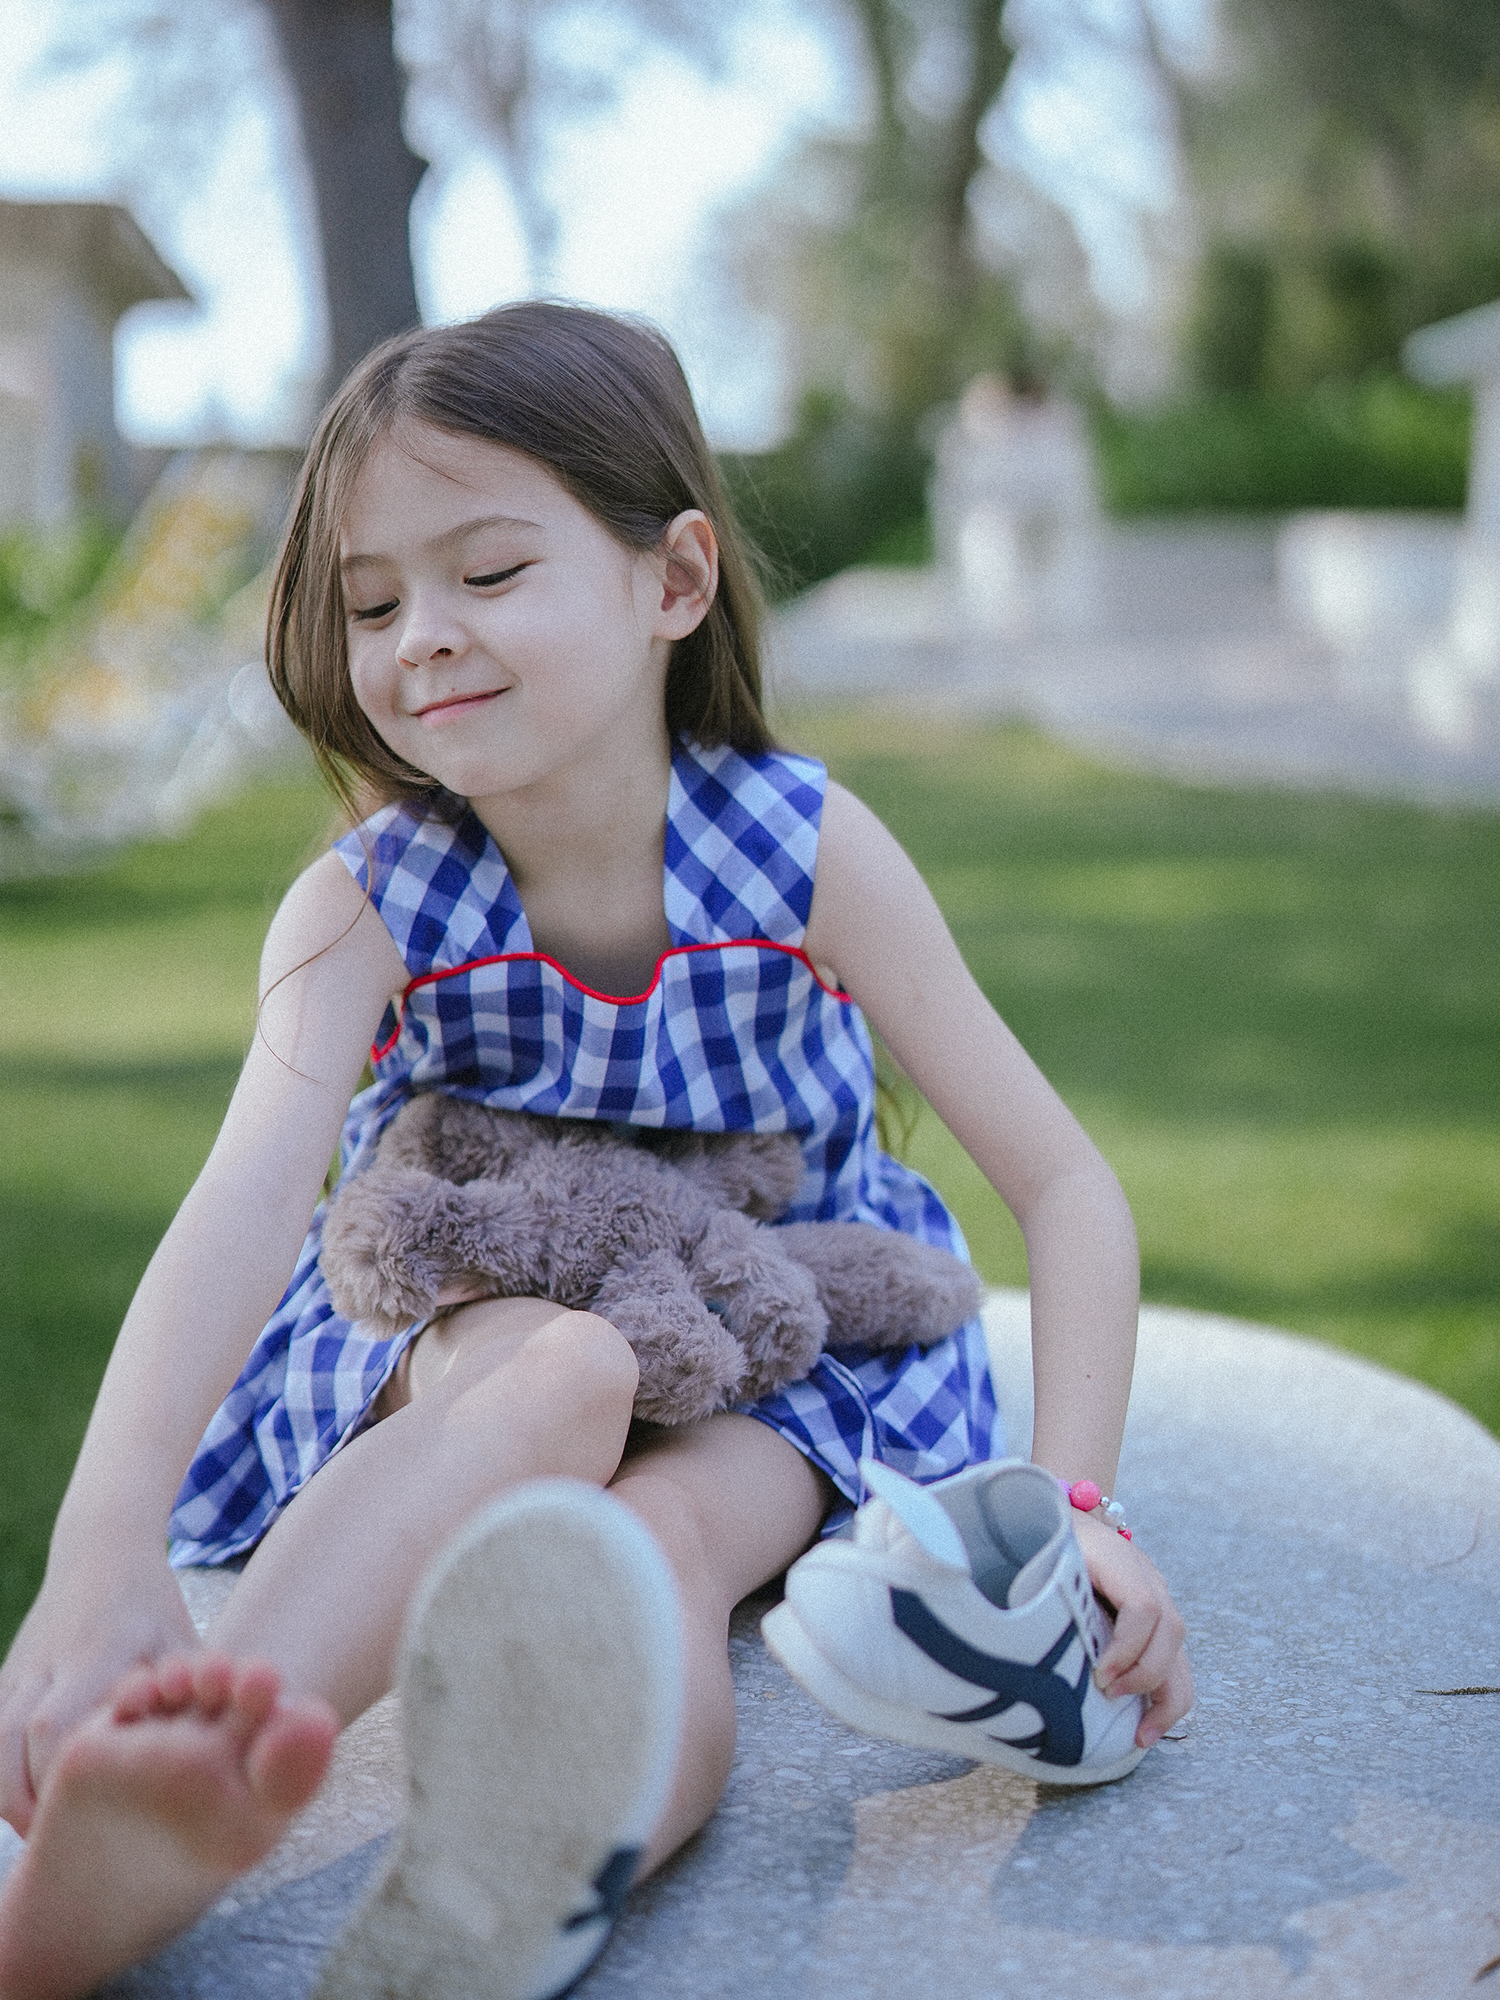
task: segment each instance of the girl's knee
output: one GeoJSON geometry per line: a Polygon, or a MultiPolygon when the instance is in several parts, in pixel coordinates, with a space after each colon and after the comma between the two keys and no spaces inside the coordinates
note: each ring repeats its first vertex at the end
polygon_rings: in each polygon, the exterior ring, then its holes
{"type": "Polygon", "coordinates": [[[558,1369],[582,1393],[611,1408],[619,1408],[627,1425],[640,1377],[635,1350],[608,1319],[589,1311],[558,1308],[526,1345],[537,1363],[558,1369]]]}
{"type": "Polygon", "coordinates": [[[639,1376],[634,1352],[617,1329],[597,1314],[570,1309],[539,1298],[473,1300],[428,1325],[408,1351],[391,1408],[424,1398],[441,1388],[446,1398],[461,1397],[500,1380],[513,1385],[517,1366],[533,1377],[550,1378],[552,1388],[605,1410],[622,1405],[627,1424],[639,1376]]]}
{"type": "Polygon", "coordinates": [[[431,1429],[439,1449],[451,1452],[474,1450],[486,1458],[502,1437],[530,1463],[529,1477],[549,1471],[605,1483],[618,1465],[628,1431],[638,1374],[634,1353],[619,1331],[600,1316],[536,1301],[498,1301],[500,1307],[523,1303],[539,1308],[518,1328],[515,1315],[466,1307],[467,1329],[461,1348],[431,1391],[414,1396],[416,1422],[431,1429]]]}
{"type": "MultiPolygon", "coordinates": [[[[635,1353],[622,1334],[603,1316],[539,1301],[525,1301],[539,1310],[523,1338],[506,1348],[503,1359],[555,1409],[566,1409],[574,1421],[618,1431],[622,1449],[639,1377],[635,1353]]],[[[507,1401],[515,1395],[518,1377],[510,1368],[493,1371],[497,1379],[504,1372],[507,1401]]]]}

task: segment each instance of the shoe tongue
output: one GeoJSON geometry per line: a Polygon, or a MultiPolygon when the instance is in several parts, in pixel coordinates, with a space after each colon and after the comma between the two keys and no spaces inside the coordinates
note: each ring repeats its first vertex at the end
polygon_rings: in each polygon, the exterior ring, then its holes
{"type": "Polygon", "coordinates": [[[962,1536],[943,1506],[918,1484],[878,1462],[866,1460],[860,1466],[867,1490],[887,1506],[907,1532],[930,1557],[947,1567],[971,1574],[970,1560],[962,1536]]]}
{"type": "Polygon", "coordinates": [[[1033,1600],[1051,1579],[1057,1567],[1064,1538],[1071,1530],[1064,1524],[1022,1567],[1011,1582],[1007,1595],[1007,1608],[1017,1609],[1033,1600]]]}

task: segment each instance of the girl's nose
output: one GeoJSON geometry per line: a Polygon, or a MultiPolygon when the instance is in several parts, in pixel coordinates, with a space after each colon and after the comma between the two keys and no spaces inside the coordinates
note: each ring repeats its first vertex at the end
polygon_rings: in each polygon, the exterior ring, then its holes
{"type": "Polygon", "coordinates": [[[434,604],[413,599],[409,603],[398,641],[396,655],[399,665],[412,670],[417,670],[435,661],[449,659],[462,649],[463,637],[460,628],[434,604]]]}
{"type": "Polygon", "coordinates": [[[453,656],[453,647],[441,644],[425,644],[420,640],[414,641],[403,638],[396,655],[399,665],[413,671],[433,661],[453,656]]]}

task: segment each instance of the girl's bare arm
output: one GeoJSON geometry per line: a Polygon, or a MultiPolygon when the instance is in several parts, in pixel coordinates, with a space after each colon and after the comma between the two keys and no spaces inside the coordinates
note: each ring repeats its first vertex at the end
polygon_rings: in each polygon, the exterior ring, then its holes
{"type": "Polygon", "coordinates": [[[195,1446],[285,1289],[382,1009],[406,977],[396,946],[337,856],[328,855],[294,884],[272,925],[263,956],[259,1026],[214,1149],[144,1274],[113,1351],[55,1528],[43,1588],[0,1674],[0,1813],[24,1829],[36,1779],[56,1741],[130,1665],[192,1637],[165,1555],[166,1519],[195,1446]]]}
{"type": "Polygon", "coordinates": [[[1031,1281],[1036,1404],[1035,1459],[1071,1480],[1091,1476],[1107,1491],[1113,1488],[1132,1370],[1138,1297],[1137,1250],[1129,1209],[1110,1169],[968,973],[929,890],[892,836],[850,794],[829,786],[808,948],[815,960],[836,970],[899,1062],[1015,1214],[1025,1237],[1031,1281]]]}
{"type": "MultiPolygon", "coordinates": [[[[1035,1412],[1032,1458],[1069,1481],[1091,1477],[1108,1493],[1114,1486],[1134,1360],[1139,1280],[1136,1238],[1129,1208],[1114,1176],[1085,1133],[983,995],[964,963],[930,892],[893,835],[851,794],[829,784],[806,947],[816,963],[838,974],[901,1065],[1015,1214],[1026,1243],[1030,1281],[1035,1412]]],[[[1181,1651],[1182,1624],[1160,1578],[1141,1552],[1089,1519],[1079,1518],[1079,1534],[1095,1580],[1120,1609],[1116,1640],[1100,1663],[1129,1692],[1160,1691],[1147,1725],[1152,1739],[1190,1704],[1192,1686],[1181,1651]]]]}

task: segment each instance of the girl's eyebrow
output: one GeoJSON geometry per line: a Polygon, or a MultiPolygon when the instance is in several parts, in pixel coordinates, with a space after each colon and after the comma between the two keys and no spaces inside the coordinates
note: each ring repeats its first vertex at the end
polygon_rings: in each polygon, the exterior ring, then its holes
{"type": "MultiPolygon", "coordinates": [[[[525,518],[502,515],[489,515],[475,518],[459,523],[422,545],[425,550],[437,551],[460,542],[479,531],[495,528],[519,528],[541,532],[541,524],[525,518]]],[[[378,566],[389,559],[376,553],[350,553],[340,556],[340,567],[345,573],[360,568],[378,566]]]]}

